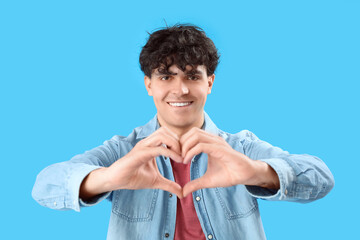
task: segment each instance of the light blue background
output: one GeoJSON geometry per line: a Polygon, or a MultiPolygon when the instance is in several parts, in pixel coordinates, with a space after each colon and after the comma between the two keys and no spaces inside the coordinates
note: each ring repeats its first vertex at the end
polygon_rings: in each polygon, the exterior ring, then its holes
{"type": "Polygon", "coordinates": [[[333,172],[336,182],[334,190],[325,198],[310,204],[259,201],[263,222],[268,240],[308,239],[354,239],[358,235],[359,221],[359,130],[360,5],[358,1],[241,1],[136,1],[132,3],[117,1],[12,1],[0,2],[0,34],[1,174],[1,239],[105,239],[110,212],[110,202],[105,202],[81,212],[51,210],[40,206],[31,197],[31,191],[37,174],[48,165],[69,159],[73,156],[99,145],[116,134],[128,135],[134,127],[145,124],[155,113],[155,108],[143,85],[143,76],[138,63],[138,56],[149,31],[165,26],[164,20],[170,25],[179,22],[196,24],[203,28],[215,43],[221,54],[221,62],[217,70],[214,88],[208,99],[206,110],[221,129],[233,133],[247,128],[262,139],[293,153],[307,153],[321,157],[333,172]]]}

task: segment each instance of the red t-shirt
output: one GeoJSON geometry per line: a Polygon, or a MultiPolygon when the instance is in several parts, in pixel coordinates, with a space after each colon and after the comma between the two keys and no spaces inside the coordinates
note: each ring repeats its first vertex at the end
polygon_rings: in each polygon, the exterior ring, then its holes
{"type": "MultiPolygon", "coordinates": [[[[188,194],[185,198],[181,199],[177,198],[177,210],[175,232],[175,240],[197,240],[206,238],[202,230],[199,220],[197,216],[192,197],[192,194],[188,194]]],[[[186,183],[190,181],[190,164],[184,164],[171,161],[172,166],[175,180],[179,185],[183,187],[186,183]]]]}

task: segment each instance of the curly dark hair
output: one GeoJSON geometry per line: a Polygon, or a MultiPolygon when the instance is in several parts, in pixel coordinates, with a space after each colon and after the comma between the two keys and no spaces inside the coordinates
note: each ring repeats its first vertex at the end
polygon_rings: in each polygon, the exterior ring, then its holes
{"type": "Polygon", "coordinates": [[[168,68],[174,64],[178,66],[183,72],[189,64],[192,68],[196,68],[199,65],[205,65],[207,70],[207,75],[209,76],[213,74],[219,62],[220,56],[212,40],[206,36],[205,32],[200,27],[190,24],[177,24],[170,27],[166,27],[151,33],[148,39],[140,54],[139,60],[141,69],[147,77],[151,77],[152,72],[156,69],[161,73],[169,73],[168,68]]]}

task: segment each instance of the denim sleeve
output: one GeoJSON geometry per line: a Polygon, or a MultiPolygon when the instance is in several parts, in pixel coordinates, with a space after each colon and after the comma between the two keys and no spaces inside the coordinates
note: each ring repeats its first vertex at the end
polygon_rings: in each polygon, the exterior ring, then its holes
{"type": "Polygon", "coordinates": [[[117,141],[117,135],[110,140],[105,141],[103,145],[97,147],[82,154],[78,154],[68,161],[54,164],[47,167],[39,173],[32,191],[32,196],[40,205],[54,209],[63,210],[68,210],[72,209],[76,211],[80,211],[80,207],[95,205],[103,199],[111,197],[111,193],[104,193],[92,199],[88,203],[79,198],[79,192],[80,186],[84,178],[92,171],[99,168],[109,166],[118,159],[120,155],[119,146],[119,141],[117,141]]]}
{"type": "Polygon", "coordinates": [[[334,177],[323,161],[317,157],[306,154],[291,154],[277,147],[275,147],[264,141],[259,140],[253,133],[249,132],[246,134],[248,136],[243,145],[245,154],[253,160],[260,160],[266,162],[274,169],[278,176],[280,181],[280,189],[276,191],[256,186],[246,186],[247,191],[254,197],[269,200],[280,200],[301,202],[304,203],[313,201],[321,198],[328,194],[334,186],[334,177]]]}

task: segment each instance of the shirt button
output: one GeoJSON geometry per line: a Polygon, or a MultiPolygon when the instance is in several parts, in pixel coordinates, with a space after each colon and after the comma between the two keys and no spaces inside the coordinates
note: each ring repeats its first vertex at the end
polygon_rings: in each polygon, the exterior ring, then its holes
{"type": "Polygon", "coordinates": [[[213,237],[210,233],[208,236],[208,239],[212,239],[213,237]]]}
{"type": "Polygon", "coordinates": [[[53,205],[56,206],[57,206],[57,202],[54,202],[53,205]]]}
{"type": "Polygon", "coordinates": [[[170,236],[169,233],[165,233],[165,237],[168,238],[170,236]]]}
{"type": "Polygon", "coordinates": [[[285,195],[289,194],[288,193],[288,190],[286,188],[285,190],[285,195]]]}
{"type": "Polygon", "coordinates": [[[170,192],[169,197],[171,198],[173,196],[170,192]]]}
{"type": "Polygon", "coordinates": [[[194,199],[198,202],[199,202],[201,198],[198,196],[194,199]]]}

